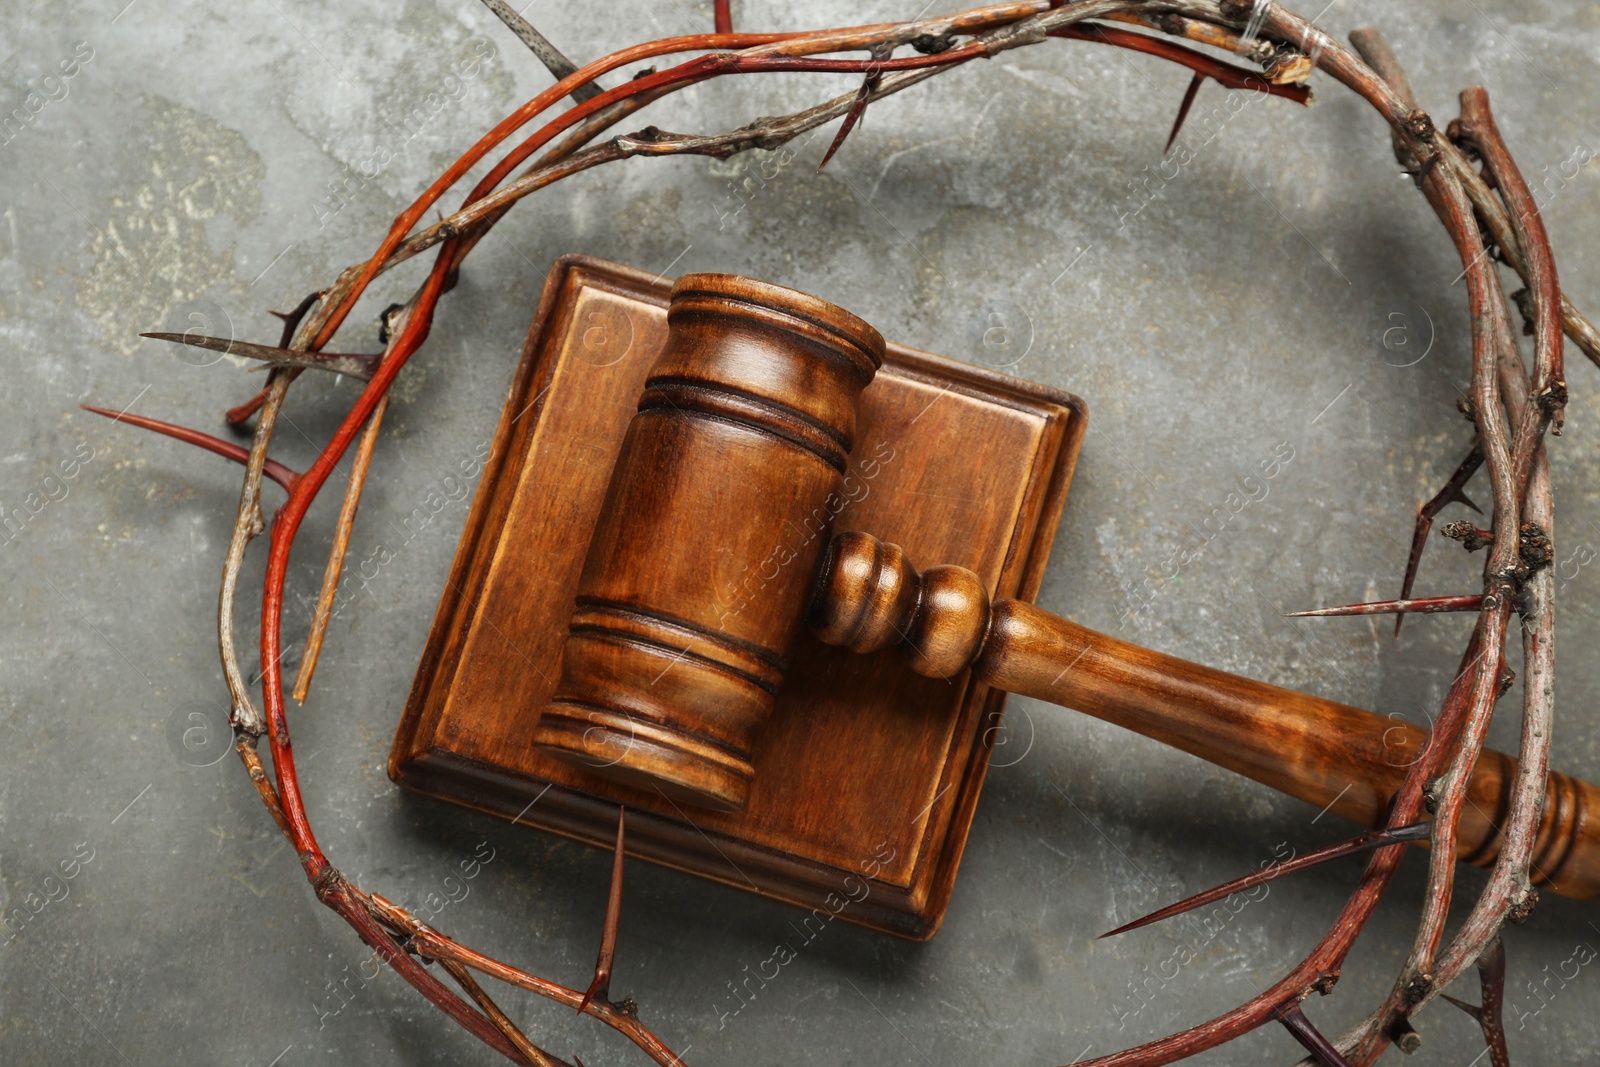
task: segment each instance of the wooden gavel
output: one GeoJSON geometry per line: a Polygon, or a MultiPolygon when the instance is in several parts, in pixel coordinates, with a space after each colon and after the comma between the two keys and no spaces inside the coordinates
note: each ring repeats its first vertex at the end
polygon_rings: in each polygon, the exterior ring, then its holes
{"type": "MultiPolygon", "coordinates": [[[[1102,635],[1015,599],[992,600],[977,574],[955,565],[916,570],[898,547],[861,532],[831,533],[842,508],[859,398],[883,362],[884,340],[869,324],[830,303],[781,287],[727,274],[682,276],[672,288],[667,339],[630,424],[587,555],[554,696],[532,735],[539,749],[596,773],[682,801],[723,810],[743,810],[754,775],[751,753],[805,625],[823,641],[865,653],[896,646],[922,675],[948,679],[968,670],[990,686],[1070,707],[1149,736],[1367,826],[1379,825],[1426,732],[1370,712],[1213,670],[1102,635]]],[[[1600,842],[1589,814],[1600,802],[1595,786],[1552,772],[1533,867],[1535,883],[1573,897],[1600,897],[1600,842]]],[[[1482,865],[1494,860],[1516,762],[1487,749],[1476,764],[1460,826],[1458,857],[1482,865]]]]}

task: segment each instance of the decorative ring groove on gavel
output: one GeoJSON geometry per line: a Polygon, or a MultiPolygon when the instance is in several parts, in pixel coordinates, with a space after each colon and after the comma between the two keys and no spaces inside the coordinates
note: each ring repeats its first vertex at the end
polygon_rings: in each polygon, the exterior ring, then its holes
{"type": "MultiPolygon", "coordinates": [[[[979,680],[998,688],[1069,707],[1149,736],[1367,825],[1379,825],[1407,767],[1427,738],[1423,730],[1358,709],[1196,665],[1098,633],[1019,600],[991,600],[979,576],[963,568],[943,564],[918,573],[900,548],[856,531],[834,537],[808,618],[818,639],[864,653],[896,646],[917,673],[945,679],[970,668],[979,680]]],[[[1535,886],[1577,896],[1600,896],[1600,857],[1588,820],[1600,797],[1590,784],[1550,771],[1541,828],[1532,857],[1531,876],[1535,886]]],[[[1484,750],[1468,788],[1472,812],[1463,818],[1457,857],[1485,867],[1497,857],[1517,761],[1499,752],[1484,750]]]]}
{"type": "Polygon", "coordinates": [[[805,615],[808,595],[828,540],[854,438],[858,398],[882,363],[884,340],[869,324],[825,301],[735,275],[684,275],[673,286],[666,341],[624,440],[579,583],[578,607],[563,650],[562,679],[534,734],[534,744],[555,755],[694,804],[742,810],[754,772],[749,758],[754,732],[769,715],[805,615]],[[770,580],[762,576],[781,539],[783,553],[770,580]]]}
{"type": "MultiPolygon", "coordinates": [[[[981,578],[963,567],[940,565],[918,572],[899,547],[857,531],[832,537],[861,394],[882,362],[883,340],[871,326],[825,301],[734,275],[680,277],[671,294],[668,337],[624,440],[585,563],[555,695],[534,730],[539,749],[609,777],[698,805],[742,811],[755,774],[750,752],[772,707],[803,624],[825,642],[866,653],[897,646],[918,674],[947,679],[968,670],[982,683],[1083,711],[1169,744],[1367,826],[1377,826],[1427,735],[1420,729],[1373,713],[1192,664],[1086,629],[1020,600],[991,600],[981,578]]],[[[1600,897],[1600,826],[1590,822],[1600,797],[1590,784],[1552,773],[1533,868],[1535,883],[1572,896],[1600,897]]],[[[1515,760],[1486,749],[1475,768],[1458,836],[1458,857],[1486,865],[1496,856],[1515,760]]]]}

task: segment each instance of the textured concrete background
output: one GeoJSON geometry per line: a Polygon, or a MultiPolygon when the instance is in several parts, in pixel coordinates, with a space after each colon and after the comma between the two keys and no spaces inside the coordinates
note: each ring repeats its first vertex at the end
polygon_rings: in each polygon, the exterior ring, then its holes
{"type": "MultiPolygon", "coordinates": [[[[1468,374],[1461,269],[1421,196],[1397,172],[1379,119],[1320,76],[1314,108],[1265,101],[1184,133],[1195,159],[1148,204],[1133,189],[1156,162],[1187,74],[1094,44],[1055,42],[966,67],[878,106],[825,174],[813,174],[826,133],[768,182],[750,179],[741,162],[637,161],[586,175],[523,204],[472,259],[423,353],[401,377],[355,535],[353,560],[390,547],[395,556],[333,627],[312,700],[293,720],[308,804],[327,852],[361,884],[415,908],[447,898],[434,924],[539,972],[582,986],[596,951],[607,855],[403,794],[384,777],[386,752],[467,507],[453,502],[403,544],[393,526],[490,433],[546,267],[560,252],[583,251],[659,272],[748,272],[840,301],[897,340],[1076,391],[1091,405],[1091,428],[1040,601],[1087,624],[1210,664],[1420,721],[1437,706],[1470,623],[1459,617],[1413,619],[1399,643],[1363,620],[1290,623],[1279,610],[1395,594],[1415,507],[1455,465],[1470,439],[1453,403],[1468,374]],[[1163,565],[1274,450],[1293,456],[1175,578],[1163,565]]],[[[215,585],[239,482],[231,464],[77,411],[85,401],[217,429],[260,378],[135,337],[138,330],[194,327],[270,342],[280,310],[370,252],[392,216],[471,140],[550,79],[472,0],[7,3],[0,42],[0,93],[29,117],[0,144],[0,505],[6,509],[0,770],[0,904],[23,913],[0,949],[0,1061],[8,1063],[424,1064],[497,1062],[387,973],[376,978],[357,939],[317,903],[217,733],[224,700],[214,646],[215,585]],[[388,162],[370,182],[350,172],[375,154],[388,162]]],[[[835,925],[741,1010],[729,989],[789,931],[790,909],[642,865],[630,868],[616,990],[693,1063],[1065,1063],[1198,1022],[1271,982],[1309,946],[1354,881],[1354,866],[1325,868],[1280,885],[1218,932],[1179,922],[1096,943],[1097,932],[1291,848],[1303,851],[1350,833],[1335,818],[1085,717],[1016,700],[1004,766],[993,769],[943,933],[921,946],[835,925]]],[[[1460,87],[1488,85],[1514,152],[1540,183],[1565,289],[1581,308],[1600,313],[1600,166],[1573,163],[1600,150],[1600,14],[1587,2],[1397,4],[1332,0],[1321,22],[1337,34],[1371,21],[1387,31],[1430,110],[1448,120],[1460,87]]],[[[1556,768],[1600,781],[1595,545],[1600,544],[1600,377],[1571,346],[1569,431],[1552,446],[1562,604],[1556,768]]],[[[1589,1062],[1600,1040],[1600,968],[1578,965],[1600,942],[1595,906],[1549,898],[1509,939],[1511,1047],[1520,1063],[1589,1062]]],[[[645,38],[709,28],[709,2],[535,3],[527,14],[579,61],[645,38]]],[[[1413,859],[1315,1020],[1339,1031],[1380,997],[1408,947],[1423,870],[1413,859]]],[[[852,78],[756,77],[683,92],[654,121],[686,132],[724,129],[843,91],[852,78]]],[[[501,1001],[551,1049],[594,1065],[644,1061],[608,1031],[511,991],[501,1001]]],[[[308,381],[295,389],[275,451],[304,467],[355,393],[350,382],[308,381]]],[[[795,27],[914,16],[921,0],[736,6],[744,27],[795,27]]],[[[302,635],[338,493],[319,505],[295,562],[285,635],[302,635]]],[[[1482,1051],[1470,1019],[1443,1005],[1423,1014],[1421,1063],[1466,1066],[1482,1051]]],[[[1424,559],[1420,592],[1471,589],[1478,560],[1436,543],[1424,559]]],[[[1296,1056],[1288,1036],[1268,1029],[1203,1062],[1279,1064],[1296,1056]]],[[[415,282],[407,273],[358,312],[340,347],[371,349],[376,310],[415,282]]],[[[1513,745],[1514,696],[1494,737],[1513,745]]]]}

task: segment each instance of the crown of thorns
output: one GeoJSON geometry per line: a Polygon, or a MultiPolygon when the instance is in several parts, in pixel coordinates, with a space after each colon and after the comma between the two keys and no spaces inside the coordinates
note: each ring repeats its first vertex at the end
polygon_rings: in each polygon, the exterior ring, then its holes
{"type": "Polygon", "coordinates": [[[1478,618],[1460,671],[1438,711],[1429,745],[1409,771],[1384,830],[1217,888],[1150,917],[1163,917],[1334,855],[1370,849],[1364,873],[1333,924],[1303,959],[1266,990],[1213,1020],[1091,1062],[1098,1067],[1163,1064],[1191,1056],[1276,1020],[1326,1066],[1370,1063],[1388,1046],[1417,1047],[1409,1019],[1475,963],[1483,984],[1483,1008],[1472,1007],[1496,1064],[1508,1063],[1499,1011],[1504,978],[1501,926],[1524,918],[1537,896],[1528,877],[1545,789],[1553,698],[1553,579],[1548,567],[1552,496],[1544,452],[1545,432],[1560,432],[1566,394],[1562,335],[1600,364],[1600,336],[1563,296],[1535,200],[1497,130],[1484,88],[1463,90],[1459,117],[1443,130],[1418,105],[1392,52],[1375,30],[1356,30],[1349,47],[1269,0],[1041,0],[997,4],[912,22],[788,33],[735,33],[726,0],[716,0],[714,32],[639,43],[578,68],[501,0],[484,0],[558,80],[487,132],[396,219],[375,252],[287,314],[277,347],[189,335],[153,335],[263,360],[271,366],[265,389],[226,415],[235,427],[256,420],[249,449],[184,427],[123,413],[119,419],[178,438],[242,463],[246,473],[222,573],[218,630],[237,753],[269,814],[291,843],[316,894],[404,979],[468,1031],[514,1062],[548,1067],[566,1062],[539,1047],[502,1011],[477,979],[486,976],[564,1004],[615,1028],[661,1065],[681,1062],[627,1000],[612,1001],[609,988],[620,914],[625,819],[620,810],[609,900],[593,980],[586,990],[561,985],[467,947],[343,876],[320,848],[304,807],[291,744],[282,658],[282,612],[289,558],[308,510],[347,451],[357,449],[293,696],[305,699],[329,619],[357,505],[396,375],[423,344],[440,298],[451,289],[467,256],[518,200],[580,171],[635,156],[703,155],[724,158],[753,149],[773,149],[832,120],[843,119],[821,163],[826,165],[872,102],[976,59],[1058,38],[1128,49],[1180,64],[1194,72],[1172,132],[1174,138],[1204,81],[1305,104],[1317,70],[1364,99],[1389,126],[1396,157],[1437,214],[1463,262],[1472,338],[1470,389],[1461,405],[1475,431],[1465,459],[1441,492],[1421,508],[1400,597],[1387,610],[1468,610],[1478,618]],[[1453,886],[1456,833],[1467,781],[1508,676],[1505,647],[1512,610],[1521,615],[1524,673],[1521,750],[1502,844],[1490,878],[1452,939],[1442,936],[1453,886]],[[1345,958],[1393,878],[1404,849],[1384,846],[1425,835],[1432,839],[1430,868],[1413,945],[1386,998],[1336,1041],[1321,1034],[1300,1009],[1311,992],[1330,993],[1345,958]],[[718,134],[686,135],[650,127],[602,140],[602,134],[660,98],[708,78],[775,71],[853,73],[863,77],[857,91],[718,134]],[[1429,524],[1481,466],[1494,495],[1490,527],[1463,531],[1469,546],[1488,547],[1480,594],[1408,600],[1429,524]],[[293,471],[268,455],[280,409],[292,384],[307,370],[354,375],[366,385],[309,470],[293,471]],[[374,278],[427,251],[433,260],[415,294],[382,315],[382,354],[333,353],[326,349],[374,278]],[[261,603],[261,707],[252,699],[234,639],[239,572],[250,542],[271,529],[261,603]],[[513,143],[447,218],[419,227],[426,213],[480,162],[513,143]],[[1499,264],[1521,279],[1514,300],[1531,340],[1531,371],[1511,322],[1499,264]],[[288,494],[268,524],[260,504],[264,477],[288,494]],[[619,68],[647,61],[658,64],[609,89],[601,81],[619,68]]]}

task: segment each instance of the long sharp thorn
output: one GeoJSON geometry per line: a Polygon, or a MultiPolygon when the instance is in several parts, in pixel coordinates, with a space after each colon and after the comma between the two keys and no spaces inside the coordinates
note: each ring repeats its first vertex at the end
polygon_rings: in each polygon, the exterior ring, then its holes
{"type": "MultiPolygon", "coordinates": [[[[150,418],[88,405],[80,405],[85,410],[121,422],[152,431],[201,448],[244,465],[248,463],[249,450],[237,444],[219,439],[203,432],[150,418]]],[[[300,477],[299,473],[274,460],[267,459],[262,473],[291,493],[300,477]]]]}
{"type": "Polygon", "coordinates": [[[1445,1000],[1452,1004],[1476,1020],[1482,1021],[1482,1009],[1477,1006],[1469,1004],[1450,995],[1441,993],[1440,996],[1445,1000]]]}
{"type": "Polygon", "coordinates": [[[1483,1006],[1477,1017],[1490,1055],[1490,1067],[1509,1067],[1510,1062],[1502,1016],[1506,967],[1505,951],[1502,939],[1497,936],[1480,955],[1477,962],[1483,1006]]]}
{"type": "Polygon", "coordinates": [[[1456,487],[1450,498],[1449,502],[1461,503],[1476,512],[1482,514],[1482,508],[1469,498],[1462,489],[1456,487]]]}
{"type": "Polygon", "coordinates": [[[288,348],[299,325],[305,316],[323,295],[323,291],[319,290],[310,293],[292,310],[288,313],[273,311],[268,312],[284,322],[279,348],[288,348]]]}
{"type": "MultiPolygon", "coordinates": [[[[880,84],[882,79],[881,70],[867,74],[840,127],[824,156],[817,168],[818,173],[823,170],[863,115],[869,100],[880,84]]],[[[893,50],[891,46],[872,50],[872,58],[877,62],[888,58],[893,50]]]]}
{"type": "Polygon", "coordinates": [[[1482,608],[1483,594],[1461,595],[1374,602],[1283,613],[1286,618],[1359,616],[1383,614],[1408,614],[1477,611],[1482,608]]]}
{"type": "Polygon", "coordinates": [[[625,810],[620,805],[611,881],[600,949],[597,958],[594,977],[578,1009],[580,1015],[595,997],[608,998],[620,919],[624,868],[625,810]]]}
{"type": "Polygon", "coordinates": [[[1324,1067],[1348,1067],[1348,1062],[1333,1044],[1323,1035],[1316,1028],[1304,1014],[1297,1000],[1276,1011],[1276,1017],[1299,1043],[1311,1053],[1313,1058],[1324,1067]]]}
{"type": "Polygon", "coordinates": [[[1430,824],[1421,823],[1391,830],[1371,831],[1354,838],[1325,847],[1251,873],[1185,899],[1100,935],[1097,939],[1103,939],[1136,929],[1189,911],[1291,873],[1332,860],[1379,848],[1425,839],[1429,836],[1430,824]]]}
{"type": "MultiPolygon", "coordinates": [[[[1480,441],[1475,440],[1471,450],[1438,493],[1419,507],[1406,569],[1399,599],[1406,600],[1410,598],[1433,519],[1446,505],[1458,499],[1481,512],[1463,493],[1464,486],[1482,463],[1483,457],[1480,441]]],[[[1396,616],[1395,636],[1398,637],[1404,617],[1403,613],[1396,616]]]]}
{"type": "MultiPolygon", "coordinates": [[[[576,72],[579,68],[518,12],[501,0],[483,0],[484,4],[522,41],[558,81],[576,72]]],[[[575,88],[570,95],[579,105],[600,94],[602,87],[596,83],[591,82],[575,88]]]]}
{"type": "MultiPolygon", "coordinates": [[[[278,348],[289,348],[302,320],[324,295],[326,291],[318,290],[310,293],[289,313],[273,311],[269,312],[284,321],[278,348]]],[[[230,427],[239,427],[255,414],[265,403],[270,385],[258,391],[253,397],[242,404],[226,410],[225,420],[230,427]]]]}
{"type": "Polygon", "coordinates": [[[1205,75],[1196,72],[1191,79],[1183,97],[1174,123],[1163,150],[1163,158],[1168,154],[1189,113],[1198,91],[1205,79],[1205,75]]]}
{"type": "Polygon", "coordinates": [[[373,376],[382,354],[375,354],[310,352],[271,347],[242,341],[187,333],[181,334],[157,332],[148,332],[139,336],[190,346],[261,361],[270,364],[324,370],[367,380],[373,376]]]}

